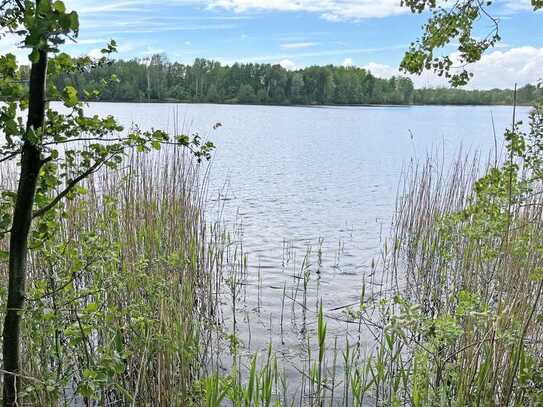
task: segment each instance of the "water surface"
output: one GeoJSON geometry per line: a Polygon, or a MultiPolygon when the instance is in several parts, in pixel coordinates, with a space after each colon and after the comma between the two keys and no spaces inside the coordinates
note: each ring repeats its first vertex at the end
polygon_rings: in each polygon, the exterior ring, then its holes
{"type": "MultiPolygon", "coordinates": [[[[315,330],[315,307],[321,297],[326,312],[341,319],[330,324],[330,335],[353,335],[350,325],[342,321],[340,308],[358,301],[363,282],[377,284],[371,269],[372,260],[379,256],[394,210],[396,196],[402,173],[413,160],[424,160],[427,155],[440,155],[446,163],[458,156],[460,150],[473,153],[479,150],[484,157],[493,150],[496,140],[501,150],[503,130],[512,123],[512,107],[489,107],[291,107],[161,104],[117,104],[101,103],[89,105],[93,112],[115,115],[124,124],[139,123],[142,128],[162,128],[173,131],[175,120],[185,131],[197,132],[213,141],[217,147],[212,164],[209,192],[210,213],[219,205],[223,208],[225,228],[237,231],[234,235],[243,244],[236,247],[248,256],[248,273],[236,290],[236,330],[247,351],[264,350],[269,342],[289,360],[296,364],[305,347],[305,335],[315,330]],[[307,288],[303,290],[303,272],[308,277],[307,288]],[[216,131],[211,131],[212,125],[219,122],[223,125],[216,131]]],[[[224,316],[228,329],[232,330],[232,294],[226,288],[224,300],[224,316]]],[[[522,119],[527,116],[528,108],[523,108],[517,113],[522,119]]],[[[367,335],[363,339],[371,343],[371,337],[367,335]]],[[[237,269],[233,266],[227,274],[237,269]]]]}

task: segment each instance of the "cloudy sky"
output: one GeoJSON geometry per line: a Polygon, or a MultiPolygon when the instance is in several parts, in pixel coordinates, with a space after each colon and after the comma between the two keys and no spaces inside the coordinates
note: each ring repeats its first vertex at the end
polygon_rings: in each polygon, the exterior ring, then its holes
{"type": "MultiPolygon", "coordinates": [[[[399,0],[106,0],[66,0],[66,5],[80,12],[81,32],[78,44],[68,45],[67,51],[78,54],[94,54],[110,39],[115,38],[119,45],[119,58],[143,57],[155,53],[166,53],[170,60],[190,63],[197,57],[211,58],[225,63],[248,62],[280,63],[290,69],[316,64],[356,65],[369,68],[376,75],[386,77],[397,73],[397,67],[407,46],[416,38],[427,15],[415,16],[399,5],[399,0]]],[[[477,75],[470,86],[476,88],[510,87],[536,81],[543,76],[543,14],[530,11],[529,0],[496,0],[491,9],[500,22],[503,42],[472,69],[477,75]]],[[[443,83],[430,73],[414,79],[417,86],[435,86],[443,83]]],[[[24,58],[24,51],[16,49],[14,41],[8,38],[0,41],[0,49],[17,52],[18,57],[24,58]]],[[[489,21],[480,21],[481,36],[491,27],[489,21]]],[[[447,52],[455,51],[451,45],[447,52]]]]}

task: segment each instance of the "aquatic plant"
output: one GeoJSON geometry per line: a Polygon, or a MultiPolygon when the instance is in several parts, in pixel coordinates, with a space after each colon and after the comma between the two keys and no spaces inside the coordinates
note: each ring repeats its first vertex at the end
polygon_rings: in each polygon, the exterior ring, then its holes
{"type": "MultiPolygon", "coordinates": [[[[55,230],[51,237],[32,248],[29,264],[28,302],[22,313],[22,374],[25,379],[18,401],[25,404],[61,405],[184,405],[190,402],[193,382],[212,365],[213,343],[210,333],[214,331],[218,313],[217,293],[220,279],[222,248],[216,243],[223,238],[207,226],[203,210],[206,182],[195,160],[178,150],[168,150],[147,159],[135,152],[124,169],[106,171],[82,184],[87,192],[66,203],[61,220],[50,225],[55,230]]],[[[5,275],[6,267],[2,262],[0,272],[5,275]]]]}

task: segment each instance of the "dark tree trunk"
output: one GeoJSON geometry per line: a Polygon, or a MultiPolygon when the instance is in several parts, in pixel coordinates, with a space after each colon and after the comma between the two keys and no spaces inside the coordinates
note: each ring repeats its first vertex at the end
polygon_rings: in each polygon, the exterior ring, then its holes
{"type": "Polygon", "coordinates": [[[30,77],[29,104],[27,131],[22,150],[20,174],[10,237],[8,301],[3,333],[3,356],[4,370],[9,373],[4,374],[3,403],[5,407],[14,407],[21,404],[17,402],[17,396],[21,387],[20,372],[20,327],[25,298],[26,272],[26,264],[28,248],[28,240],[30,231],[35,193],[40,170],[43,163],[40,155],[41,149],[35,140],[29,140],[30,129],[41,129],[44,123],[45,107],[45,92],[47,68],[47,55],[46,51],[40,51],[38,62],[32,64],[30,77]]]}

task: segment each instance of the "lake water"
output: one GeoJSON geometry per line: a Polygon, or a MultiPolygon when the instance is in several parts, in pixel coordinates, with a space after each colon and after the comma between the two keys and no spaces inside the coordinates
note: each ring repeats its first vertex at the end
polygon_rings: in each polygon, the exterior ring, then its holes
{"type": "MultiPolygon", "coordinates": [[[[248,271],[236,295],[236,330],[247,352],[264,350],[270,340],[277,351],[294,364],[304,353],[305,335],[315,330],[316,305],[321,297],[326,314],[340,314],[338,308],[358,302],[363,281],[376,282],[371,274],[371,261],[378,256],[392,218],[401,174],[413,160],[424,160],[428,154],[439,154],[447,162],[455,158],[461,149],[466,152],[480,151],[484,157],[494,148],[493,120],[500,147],[504,129],[512,123],[512,107],[288,107],[166,104],[90,104],[91,111],[103,114],[114,114],[123,124],[139,123],[142,128],[163,128],[171,131],[176,117],[186,131],[197,131],[214,142],[217,147],[212,164],[209,191],[209,205],[211,218],[221,203],[225,228],[236,231],[237,247],[248,256],[248,271]],[[303,288],[302,271],[307,272],[307,288],[303,288]],[[223,125],[216,131],[210,130],[217,121],[223,125]]],[[[232,330],[232,296],[226,287],[223,312],[227,329],[232,330]]],[[[341,337],[351,334],[348,323],[336,320],[329,328],[330,335],[341,337]]],[[[525,119],[529,109],[521,108],[517,114],[525,119]]]]}

